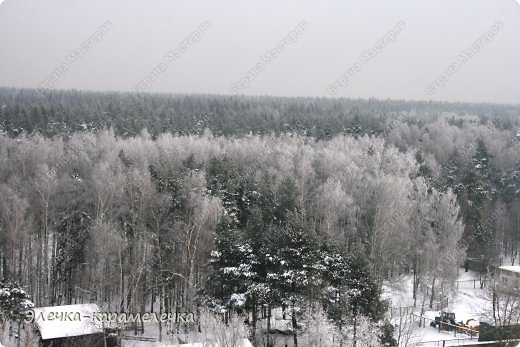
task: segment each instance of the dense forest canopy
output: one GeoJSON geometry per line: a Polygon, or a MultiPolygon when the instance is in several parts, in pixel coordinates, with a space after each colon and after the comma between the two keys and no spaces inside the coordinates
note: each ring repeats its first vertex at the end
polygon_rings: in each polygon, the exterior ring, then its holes
{"type": "Polygon", "coordinates": [[[0,278],[22,283],[38,306],[94,300],[122,310],[144,311],[146,306],[160,301],[161,310],[193,309],[202,303],[213,308],[230,307],[246,297],[246,310],[259,301],[294,306],[302,302],[321,302],[339,326],[359,314],[378,321],[384,305],[378,298],[384,279],[413,271],[416,291],[432,286],[448,287],[456,277],[456,268],[468,255],[490,265],[502,261],[517,262],[520,225],[520,106],[341,99],[171,95],[145,95],[47,90],[43,96],[32,90],[0,89],[0,193],[4,198],[0,207],[0,278]],[[328,300],[322,293],[344,292],[346,300],[328,300]]]}
{"type": "Polygon", "coordinates": [[[458,116],[476,116],[481,123],[493,120],[495,126],[501,129],[510,129],[518,126],[519,105],[475,104],[364,99],[283,97],[268,97],[197,95],[185,95],[87,92],[83,91],[61,91],[0,88],[1,126],[9,135],[16,135],[23,131],[30,133],[36,131],[48,136],[59,134],[70,134],[75,131],[96,130],[112,127],[117,135],[135,136],[145,127],[154,136],[164,132],[179,134],[201,134],[206,127],[216,135],[233,135],[279,133],[293,132],[321,139],[353,130],[352,126],[359,126],[364,133],[380,134],[388,130],[386,126],[390,120],[399,116],[411,124],[423,125],[436,119],[441,115],[448,115],[452,125],[463,125],[458,116]]]}

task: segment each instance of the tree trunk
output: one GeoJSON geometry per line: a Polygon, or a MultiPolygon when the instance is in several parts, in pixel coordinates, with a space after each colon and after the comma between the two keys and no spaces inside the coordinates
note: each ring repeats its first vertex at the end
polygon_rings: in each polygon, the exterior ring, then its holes
{"type": "Polygon", "coordinates": [[[413,284],[413,291],[414,307],[416,307],[417,295],[418,280],[417,271],[418,266],[417,265],[417,255],[414,264],[413,284]]]}
{"type": "Polygon", "coordinates": [[[253,294],[252,299],[252,306],[253,304],[252,311],[252,333],[253,341],[256,341],[256,335],[257,317],[257,305],[256,294],[253,294]]]}
{"type": "Polygon", "coordinates": [[[120,298],[119,303],[119,311],[121,312],[125,312],[124,307],[124,274],[123,269],[121,249],[119,249],[119,265],[120,269],[119,278],[119,294],[120,298]]]}
{"type": "Polygon", "coordinates": [[[431,309],[433,305],[434,297],[435,289],[434,291],[436,278],[434,275],[432,282],[432,288],[430,300],[429,307],[431,309]]]}
{"type": "Polygon", "coordinates": [[[357,317],[356,313],[354,316],[353,333],[353,347],[356,347],[357,345],[357,320],[356,315],[357,317]]]}
{"type": "MultiPolygon", "coordinates": [[[[164,295],[165,289],[163,284],[161,282],[161,287],[159,297],[159,315],[161,316],[164,311],[164,295]]],[[[162,319],[160,319],[159,322],[159,341],[162,342],[162,319]]]]}
{"type": "Polygon", "coordinates": [[[293,300],[292,303],[292,321],[293,335],[293,339],[294,347],[297,347],[298,345],[297,332],[297,324],[295,308],[295,300],[293,300]]]}
{"type": "Polygon", "coordinates": [[[271,308],[270,303],[267,308],[267,329],[268,347],[271,347],[271,308]]]}

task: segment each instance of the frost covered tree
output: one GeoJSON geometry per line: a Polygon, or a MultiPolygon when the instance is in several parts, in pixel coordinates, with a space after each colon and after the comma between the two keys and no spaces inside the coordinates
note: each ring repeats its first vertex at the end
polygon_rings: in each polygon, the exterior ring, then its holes
{"type": "Polygon", "coordinates": [[[491,277],[482,296],[487,304],[482,309],[482,317],[481,322],[485,322],[488,333],[493,333],[497,340],[504,342],[515,340],[518,333],[518,324],[520,324],[520,298],[518,295],[518,289],[515,283],[505,283],[501,281],[496,277],[491,277]]]}
{"type": "MultiPolygon", "coordinates": [[[[381,347],[383,346],[380,339],[381,332],[379,327],[369,318],[365,316],[359,316],[356,320],[352,329],[353,333],[351,340],[354,347],[358,346],[369,347],[381,347]]],[[[347,335],[346,339],[349,340],[349,336],[347,335]]]]}
{"type": "Polygon", "coordinates": [[[303,318],[303,320],[305,327],[300,339],[304,341],[306,346],[321,347],[327,347],[340,346],[342,338],[337,328],[327,315],[321,304],[315,304],[310,307],[303,318]]]}
{"type": "Polygon", "coordinates": [[[204,347],[215,347],[219,346],[234,347],[243,347],[243,340],[248,338],[249,334],[247,327],[244,324],[244,317],[236,314],[232,314],[227,322],[223,319],[221,315],[216,314],[206,309],[200,311],[198,322],[200,329],[205,335],[205,339],[202,343],[204,347]]]}
{"type": "Polygon", "coordinates": [[[26,267],[22,260],[25,252],[29,251],[26,247],[26,243],[30,240],[31,216],[28,210],[30,206],[29,201],[16,191],[18,180],[12,179],[10,185],[4,184],[0,184],[0,194],[2,198],[0,202],[0,238],[1,242],[0,249],[2,260],[2,265],[0,269],[0,273],[4,279],[23,281],[21,280],[30,280],[26,276],[26,267]]]}
{"type": "Polygon", "coordinates": [[[409,314],[408,310],[391,310],[394,315],[389,317],[389,321],[394,322],[395,327],[391,335],[395,338],[395,346],[404,347],[413,346],[420,341],[421,332],[420,331],[421,328],[417,325],[417,322],[413,320],[413,316],[409,314]]]}

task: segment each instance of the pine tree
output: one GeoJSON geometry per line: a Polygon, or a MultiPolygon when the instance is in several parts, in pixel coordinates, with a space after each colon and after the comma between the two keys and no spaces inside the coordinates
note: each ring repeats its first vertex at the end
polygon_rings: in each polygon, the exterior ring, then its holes
{"type": "Polygon", "coordinates": [[[477,143],[477,149],[467,169],[461,182],[461,188],[456,191],[462,203],[462,210],[465,218],[466,230],[466,235],[471,241],[469,249],[470,254],[477,255],[485,255],[486,262],[492,262],[493,254],[495,252],[494,241],[494,232],[487,226],[483,224],[483,212],[484,208],[495,196],[496,191],[493,187],[496,180],[495,170],[490,163],[490,156],[483,141],[480,138],[477,143]]]}
{"type": "Polygon", "coordinates": [[[354,338],[356,338],[356,330],[359,324],[358,317],[365,317],[370,320],[377,321],[382,318],[386,310],[385,303],[381,302],[379,289],[374,279],[370,276],[367,265],[360,259],[345,255],[339,252],[330,249],[324,251],[322,261],[324,265],[324,277],[329,286],[327,288],[328,295],[324,298],[324,304],[329,315],[333,320],[337,326],[339,331],[343,331],[346,326],[353,326],[354,330],[354,338]]]}
{"type": "Polygon", "coordinates": [[[19,283],[8,281],[0,281],[0,323],[7,321],[20,323],[27,317],[27,311],[34,307],[34,304],[31,302],[30,297],[22,288],[19,283]]]}
{"type": "Polygon", "coordinates": [[[288,219],[287,225],[274,231],[276,237],[277,247],[272,247],[272,253],[267,255],[269,271],[267,275],[267,280],[275,286],[281,294],[281,299],[291,305],[291,311],[294,345],[298,346],[297,331],[298,327],[296,313],[296,304],[304,298],[309,298],[309,290],[319,284],[322,270],[317,251],[319,248],[316,240],[307,229],[304,222],[299,214],[291,214],[288,219]]]}

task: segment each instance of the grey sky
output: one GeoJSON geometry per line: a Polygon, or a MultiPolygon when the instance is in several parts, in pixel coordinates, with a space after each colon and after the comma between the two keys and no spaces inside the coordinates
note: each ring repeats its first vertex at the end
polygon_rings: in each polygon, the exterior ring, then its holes
{"type": "Polygon", "coordinates": [[[125,0],[48,0],[5,0],[0,6],[0,86],[36,87],[56,70],[72,50],[77,50],[109,20],[110,26],[102,36],[100,42],[92,44],[83,54],[55,79],[51,88],[103,90],[130,90],[156,67],[168,52],[178,52],[177,56],[160,75],[155,74],[145,90],[179,93],[204,93],[231,94],[230,88],[250,72],[248,86],[240,89],[239,93],[250,95],[311,96],[331,96],[326,87],[338,80],[357,62],[362,54],[371,48],[400,22],[405,24],[402,30],[358,71],[350,74],[348,83],[338,89],[333,96],[513,103],[520,103],[520,6],[513,0],[376,0],[342,1],[277,0],[249,1],[245,0],[189,1],[156,0],[152,2],[125,0]],[[490,42],[480,45],[477,53],[460,66],[434,94],[428,94],[424,88],[442,75],[462,51],[468,49],[497,22],[504,24],[490,42]],[[305,29],[258,73],[250,73],[268,50],[273,49],[301,22],[307,23],[305,29]],[[209,27],[181,52],[177,47],[206,20],[209,27]]]}

